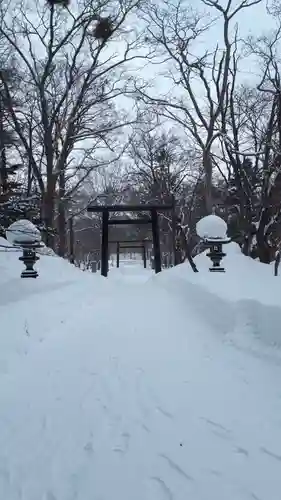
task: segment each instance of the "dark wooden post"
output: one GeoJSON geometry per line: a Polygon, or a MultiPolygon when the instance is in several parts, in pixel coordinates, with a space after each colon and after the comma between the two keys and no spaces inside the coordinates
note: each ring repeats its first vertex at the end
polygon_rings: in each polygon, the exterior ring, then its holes
{"type": "Polygon", "coordinates": [[[143,244],[143,248],[142,246],[143,252],[143,261],[144,267],[146,270],[147,266],[146,251],[146,245],[144,241],[143,244]]]}
{"type": "Polygon", "coordinates": [[[120,244],[121,243],[117,242],[117,265],[116,263],[117,267],[118,269],[120,265],[120,244]]]}
{"type": "Polygon", "coordinates": [[[109,213],[108,209],[104,209],[102,213],[102,229],[101,260],[101,275],[105,277],[107,277],[108,273],[108,231],[109,213]]]}
{"type": "Polygon", "coordinates": [[[152,233],[153,238],[154,258],[154,265],[155,273],[157,273],[161,272],[161,259],[160,246],[159,231],[158,216],[157,209],[153,208],[151,211],[152,233]]]}

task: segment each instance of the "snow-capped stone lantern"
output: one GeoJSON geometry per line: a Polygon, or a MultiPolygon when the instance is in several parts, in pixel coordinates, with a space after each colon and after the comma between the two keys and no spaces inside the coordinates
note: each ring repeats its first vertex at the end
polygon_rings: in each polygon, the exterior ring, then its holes
{"type": "Polygon", "coordinates": [[[6,237],[10,244],[15,245],[13,246],[21,247],[23,251],[23,255],[18,258],[25,264],[26,268],[21,274],[21,278],[38,278],[38,273],[33,267],[36,262],[39,258],[36,254],[36,249],[41,247],[41,235],[39,230],[30,221],[22,219],[15,222],[10,225],[6,232],[6,237]]]}
{"type": "Polygon", "coordinates": [[[209,270],[212,272],[225,272],[225,269],[220,265],[222,260],[226,255],[222,249],[222,245],[230,242],[231,240],[227,236],[227,225],[223,219],[214,214],[202,218],[197,224],[196,229],[198,235],[203,241],[210,251],[207,255],[212,261],[213,265],[209,270]]]}

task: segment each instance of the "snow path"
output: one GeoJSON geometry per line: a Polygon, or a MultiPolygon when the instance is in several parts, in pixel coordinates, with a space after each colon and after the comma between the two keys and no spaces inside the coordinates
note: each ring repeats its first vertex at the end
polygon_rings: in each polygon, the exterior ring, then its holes
{"type": "Polygon", "coordinates": [[[83,308],[72,312],[62,331],[49,334],[43,344],[38,344],[20,361],[16,370],[0,377],[0,498],[4,500],[257,500],[280,500],[281,478],[281,368],[278,364],[273,366],[236,349],[224,341],[217,332],[210,331],[203,318],[190,310],[184,300],[173,300],[173,295],[152,281],[140,284],[137,275],[115,281],[99,301],[94,292],[91,305],[88,298],[83,308]]]}

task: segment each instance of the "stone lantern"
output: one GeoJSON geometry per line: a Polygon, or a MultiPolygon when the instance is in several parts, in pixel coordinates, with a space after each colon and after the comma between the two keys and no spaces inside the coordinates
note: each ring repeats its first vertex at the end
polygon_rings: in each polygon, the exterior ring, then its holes
{"type": "Polygon", "coordinates": [[[6,232],[6,236],[9,243],[17,247],[21,247],[23,251],[23,255],[19,257],[19,260],[23,262],[26,268],[21,274],[21,278],[38,278],[38,273],[33,267],[36,262],[39,258],[36,254],[36,250],[42,246],[41,241],[41,236],[40,232],[30,221],[22,219],[15,222],[10,225],[6,232]]]}
{"type": "Polygon", "coordinates": [[[202,218],[197,224],[196,229],[198,235],[203,241],[206,247],[209,248],[209,252],[207,255],[211,260],[213,265],[209,268],[210,272],[225,272],[225,269],[221,265],[221,261],[226,255],[223,251],[223,245],[230,243],[231,239],[227,237],[227,225],[225,221],[221,218],[214,214],[202,218]]]}

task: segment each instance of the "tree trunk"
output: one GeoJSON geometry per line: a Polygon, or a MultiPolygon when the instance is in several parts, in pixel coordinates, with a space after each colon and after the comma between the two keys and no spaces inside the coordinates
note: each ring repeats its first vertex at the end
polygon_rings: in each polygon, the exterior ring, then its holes
{"type": "Polygon", "coordinates": [[[261,263],[269,264],[271,262],[272,258],[272,249],[267,240],[267,237],[265,233],[264,235],[264,230],[263,225],[260,225],[260,226],[257,233],[257,255],[261,263]]]}
{"type": "Polygon", "coordinates": [[[204,177],[205,185],[204,195],[205,205],[205,209],[206,215],[208,215],[212,214],[213,208],[213,203],[212,182],[212,160],[209,151],[204,151],[203,156],[203,163],[205,178],[204,177]]]}
{"type": "Polygon", "coordinates": [[[58,216],[58,256],[65,257],[67,250],[66,226],[65,202],[65,177],[64,170],[62,170],[59,177],[59,193],[58,216]]]}
{"type": "Polygon", "coordinates": [[[244,238],[242,244],[242,253],[246,256],[250,256],[252,248],[253,236],[254,235],[247,234],[244,238]]]}
{"type": "Polygon", "coordinates": [[[27,196],[30,196],[32,188],[32,184],[34,172],[33,173],[32,162],[32,128],[33,127],[29,126],[29,135],[28,139],[29,143],[28,165],[27,170],[27,196]]]}
{"type": "Polygon", "coordinates": [[[47,188],[45,193],[43,193],[42,204],[42,218],[44,222],[46,227],[45,234],[45,238],[44,238],[46,246],[54,250],[55,248],[54,222],[55,204],[55,189],[56,181],[54,176],[50,176],[47,182],[47,188]]]}
{"type": "Polygon", "coordinates": [[[4,135],[3,114],[3,108],[1,98],[0,100],[0,192],[1,194],[1,190],[4,195],[5,194],[7,190],[7,183],[8,179],[7,170],[6,153],[4,139],[4,135]]]}
{"type": "Polygon", "coordinates": [[[265,206],[262,211],[260,219],[259,225],[256,236],[257,242],[257,255],[260,261],[260,262],[268,264],[273,260],[273,249],[269,243],[268,239],[267,228],[270,222],[271,216],[271,209],[265,206]]]}
{"type": "Polygon", "coordinates": [[[272,252],[270,246],[264,241],[262,245],[258,245],[257,248],[257,254],[260,261],[261,262],[269,265],[272,259],[272,252]]]}
{"type": "Polygon", "coordinates": [[[280,250],[278,250],[277,253],[275,261],[274,270],[274,276],[278,276],[278,269],[280,264],[281,256],[280,250]]]}

